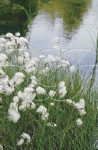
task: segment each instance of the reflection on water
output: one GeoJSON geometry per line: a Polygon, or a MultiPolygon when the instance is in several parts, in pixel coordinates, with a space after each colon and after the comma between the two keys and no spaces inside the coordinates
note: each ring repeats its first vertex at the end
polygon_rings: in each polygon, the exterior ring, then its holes
{"type": "Polygon", "coordinates": [[[12,32],[16,32],[19,30],[22,34],[26,32],[28,24],[29,19],[32,17],[32,23],[28,32],[26,36],[29,40],[29,47],[31,51],[36,53],[36,55],[43,54],[52,54],[56,56],[60,55],[60,50],[62,53],[62,57],[65,59],[69,60],[72,64],[77,65],[78,65],[81,71],[84,70],[83,72],[93,72],[93,76],[95,73],[95,71],[97,67],[97,53],[96,49],[98,49],[98,47],[96,48],[98,21],[98,0],[35,0],[29,0],[27,4],[27,0],[7,0],[9,1],[4,0],[7,2],[1,5],[1,1],[0,4],[0,33],[6,33],[7,31],[12,32]],[[60,41],[60,43],[55,43],[55,37],[59,37],[60,41]],[[19,6],[23,6],[23,7],[19,7],[19,6]],[[25,9],[23,9],[24,6],[25,9]]]}
{"type": "Polygon", "coordinates": [[[77,0],[79,1],[75,0],[52,0],[54,1],[41,0],[41,1],[39,0],[39,11],[40,9],[44,11],[44,12],[48,12],[47,13],[51,14],[51,16],[55,18],[59,17],[63,19],[64,25],[67,32],[72,32],[74,29],[79,28],[77,27],[81,24],[82,18],[84,14],[87,10],[91,0],[77,0]]]}
{"type": "MultiPolygon", "coordinates": [[[[74,21],[73,22],[73,26],[70,31],[66,30],[71,27],[68,26],[66,29],[66,20],[70,20],[70,15],[68,19],[65,16],[65,21],[63,16],[62,15],[66,14],[70,14],[70,12],[68,8],[73,6],[73,9],[76,8],[71,1],[73,2],[73,0],[70,1],[70,3],[65,3],[58,0],[57,4],[55,0],[48,3],[45,3],[46,1],[42,4],[41,0],[39,6],[40,9],[37,15],[33,21],[31,26],[30,31],[27,35],[27,38],[29,38],[29,44],[30,50],[32,50],[38,53],[44,50],[43,54],[51,54],[57,55],[59,54],[59,50],[53,48],[55,44],[56,45],[60,47],[63,53],[64,57],[69,59],[74,63],[86,64],[86,65],[90,64],[94,64],[95,59],[96,57],[96,53],[95,49],[97,33],[97,12],[96,4],[98,7],[98,2],[97,0],[93,0],[92,3],[88,9],[89,10],[85,13],[84,13],[87,8],[88,5],[84,5],[85,4],[81,5],[80,13],[77,13],[77,17],[75,18],[74,13],[75,11],[75,15],[77,10],[73,11],[73,17],[74,19],[72,19],[72,12],[71,15],[71,19],[73,20],[78,20],[75,22],[79,22],[77,24],[78,29],[74,28],[76,26],[74,21]],[[60,39],[60,43],[55,43],[55,37],[59,37],[60,39]],[[61,10],[59,15],[57,13],[58,8],[61,10]],[[66,9],[61,9],[61,8],[66,6],[66,9]],[[83,9],[84,6],[86,6],[87,7],[83,9]],[[55,7],[56,9],[56,14],[55,11],[55,7]],[[81,25],[78,24],[82,23],[81,24],[81,25]]],[[[78,4],[80,9],[80,3],[77,3],[77,6],[78,4]]],[[[80,10],[77,7],[78,11],[80,10]]],[[[90,4],[88,3],[87,3],[86,4],[90,4]]]]}
{"type": "Polygon", "coordinates": [[[73,0],[56,0],[52,1],[46,0],[39,0],[39,7],[38,5],[39,10],[37,15],[33,21],[32,20],[32,25],[29,32],[27,33],[27,37],[29,40],[29,46],[30,50],[35,52],[38,56],[40,54],[38,53],[47,54],[60,55],[60,53],[59,48],[55,49],[54,46],[60,47],[60,48],[62,52],[62,56],[65,59],[69,60],[72,64],[77,65],[79,66],[80,70],[87,73],[88,75],[88,72],[95,72],[96,56],[96,48],[98,21],[98,0],[92,0],[91,4],[89,0],[79,0],[81,1],[73,0]],[[60,39],[60,43],[55,43],[55,37],[59,37],[60,39]]]}

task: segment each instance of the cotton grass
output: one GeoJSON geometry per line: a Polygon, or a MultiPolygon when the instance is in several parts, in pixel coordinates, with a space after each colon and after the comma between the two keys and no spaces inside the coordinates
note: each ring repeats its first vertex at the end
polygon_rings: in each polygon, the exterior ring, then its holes
{"type": "MultiPolygon", "coordinates": [[[[97,112],[96,105],[96,99],[97,99],[95,91],[90,91],[88,87],[86,87],[86,90],[81,90],[83,86],[83,81],[77,71],[75,73],[75,66],[71,65],[71,63],[63,58],[59,57],[55,57],[51,55],[39,55],[38,57],[33,54],[29,53],[28,48],[28,41],[24,37],[20,37],[20,33],[16,33],[16,36],[11,33],[7,33],[5,37],[0,39],[0,107],[0,113],[1,117],[0,122],[0,145],[3,150],[3,144],[5,149],[9,150],[12,149],[17,149],[21,147],[20,149],[38,149],[36,150],[49,149],[53,150],[56,149],[75,149],[77,150],[84,149],[88,150],[93,149],[94,139],[94,135],[96,130],[95,125],[96,116],[97,112]],[[93,100],[92,104],[91,98],[93,100]],[[92,97],[89,96],[92,94],[92,97]]],[[[60,44],[60,39],[57,37],[55,42],[60,44]]]]}

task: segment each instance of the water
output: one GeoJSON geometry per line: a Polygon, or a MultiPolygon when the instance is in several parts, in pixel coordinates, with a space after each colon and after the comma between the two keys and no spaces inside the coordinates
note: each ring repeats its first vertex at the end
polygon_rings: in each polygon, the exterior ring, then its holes
{"type": "Polygon", "coordinates": [[[68,4],[60,3],[60,1],[58,1],[58,6],[57,8],[57,3],[53,2],[46,3],[42,3],[41,7],[39,7],[39,10],[37,16],[33,19],[32,24],[28,33],[27,32],[27,37],[29,40],[29,46],[30,50],[36,53],[36,55],[43,54],[52,54],[55,56],[61,55],[59,50],[54,48],[54,46],[57,46],[61,48],[63,58],[69,60],[72,64],[77,65],[82,69],[80,70],[85,70],[86,72],[90,72],[94,69],[96,61],[96,45],[98,29],[98,0],[92,0],[91,5],[87,4],[82,6],[78,5],[77,6],[68,4]],[[55,43],[55,37],[59,37],[60,39],[60,43],[55,43]],[[79,10],[77,9],[77,13],[75,9],[79,7],[79,10]],[[73,12],[72,13],[70,9],[69,8],[71,8],[73,12]],[[73,20],[72,24],[70,18],[73,20]],[[65,18],[64,16],[66,10],[66,13],[65,18]],[[67,7],[69,7],[67,11],[67,7]],[[84,8],[85,6],[85,10],[84,12],[84,8]],[[67,18],[69,16],[71,17],[69,18],[67,18]],[[76,15],[80,14],[79,15],[79,16],[76,15]]]}
{"type": "MultiPolygon", "coordinates": [[[[32,1],[28,1],[28,6],[26,2],[25,2],[23,6],[27,9],[29,15],[32,16],[32,21],[27,33],[26,36],[29,41],[29,49],[37,55],[42,54],[51,54],[55,56],[60,56],[62,53],[62,58],[63,58],[70,61],[73,65],[78,66],[76,69],[79,67],[80,71],[84,74],[85,72],[85,76],[89,74],[93,76],[97,76],[96,81],[98,78],[97,72],[98,68],[98,47],[96,52],[96,45],[98,30],[98,0],[85,0],[37,0],[36,2],[33,0],[32,1]],[[55,40],[56,37],[59,37],[60,41],[60,43],[56,43],[55,40]],[[56,47],[58,48],[53,48],[56,47]]],[[[20,12],[22,11],[18,8],[13,11],[10,5],[5,5],[5,10],[7,11],[4,11],[2,6],[0,6],[0,19],[0,32],[1,34],[5,34],[7,32],[11,32],[16,33],[14,32],[20,31],[23,37],[23,35],[27,30],[28,17],[26,15],[25,11],[20,12]],[[10,12],[10,17],[9,19],[8,12],[10,12]],[[17,9],[18,9],[19,14],[17,14],[17,9]],[[23,15],[20,14],[22,13],[23,15]]],[[[14,2],[12,3],[16,2],[20,4],[20,1],[13,1],[14,2]]],[[[14,6],[13,4],[11,5],[14,6]]]]}

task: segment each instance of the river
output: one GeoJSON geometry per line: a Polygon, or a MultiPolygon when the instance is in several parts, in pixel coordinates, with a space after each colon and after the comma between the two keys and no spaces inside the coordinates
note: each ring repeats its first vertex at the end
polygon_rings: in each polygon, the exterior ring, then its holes
{"type": "MultiPolygon", "coordinates": [[[[27,33],[26,37],[28,38],[29,42],[29,46],[30,50],[36,53],[36,55],[43,54],[45,55],[50,54],[56,56],[60,55],[60,50],[62,53],[62,57],[65,59],[70,61],[73,65],[77,65],[81,68],[87,71],[89,70],[89,72],[93,70],[95,66],[95,63],[97,66],[96,59],[96,45],[98,30],[98,0],[92,0],[91,4],[89,5],[87,9],[83,14],[79,21],[79,24],[74,27],[76,25],[73,25],[75,23],[74,20],[72,25],[74,26],[68,26],[68,22],[63,17],[64,13],[59,14],[59,10],[55,10],[51,13],[53,5],[53,2],[46,4],[42,7],[40,7],[38,13],[34,19],[33,20],[28,32],[27,33]],[[56,36],[60,39],[60,43],[56,43],[55,40],[56,36]],[[49,10],[46,8],[50,8],[49,10]]],[[[75,19],[74,13],[73,11],[73,16],[75,19]]],[[[73,19],[72,16],[69,18],[73,19]]]]}
{"type": "Polygon", "coordinates": [[[21,6],[23,4],[19,2],[21,1],[15,1],[18,2],[14,4],[12,3],[11,2],[11,6],[7,4],[6,3],[1,6],[0,17],[0,34],[5,34],[6,32],[10,32],[14,33],[18,31],[20,31],[23,37],[25,35],[29,42],[29,50],[37,55],[37,56],[41,54],[46,55],[52,55],[61,57],[66,60],[70,61],[71,64],[76,66],[77,67],[75,68],[80,70],[84,76],[88,75],[97,76],[96,79],[97,81],[98,77],[97,73],[98,67],[98,42],[97,44],[98,36],[98,0],[38,0],[36,1],[32,0],[32,4],[31,1],[25,2],[23,6],[28,13],[29,9],[33,11],[27,14],[32,18],[31,23],[28,28],[27,25],[29,20],[28,19],[27,15],[23,9],[21,11],[21,7],[14,7],[18,5],[17,4],[21,6]],[[3,11],[3,5],[5,5],[5,10],[7,11],[3,11]],[[55,42],[58,37],[60,42],[55,42]],[[8,12],[12,15],[8,16],[8,12]],[[13,8],[11,11],[11,7],[13,8]]]}

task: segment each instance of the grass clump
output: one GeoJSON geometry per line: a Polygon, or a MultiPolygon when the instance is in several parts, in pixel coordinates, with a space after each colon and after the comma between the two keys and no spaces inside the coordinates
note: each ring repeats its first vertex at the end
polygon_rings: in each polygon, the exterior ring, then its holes
{"type": "Polygon", "coordinates": [[[2,147],[6,150],[14,150],[18,149],[23,150],[47,150],[45,149],[54,150],[90,150],[94,150],[94,140],[96,133],[96,126],[97,104],[97,91],[92,90],[85,86],[86,81],[81,78],[79,71],[75,71],[75,68],[67,61],[60,58],[51,56],[52,55],[44,56],[41,55],[37,57],[31,54],[27,49],[28,42],[25,38],[21,37],[19,33],[15,36],[11,33],[7,33],[5,38],[0,38],[0,55],[3,57],[0,57],[0,115],[0,143],[2,147]]]}

